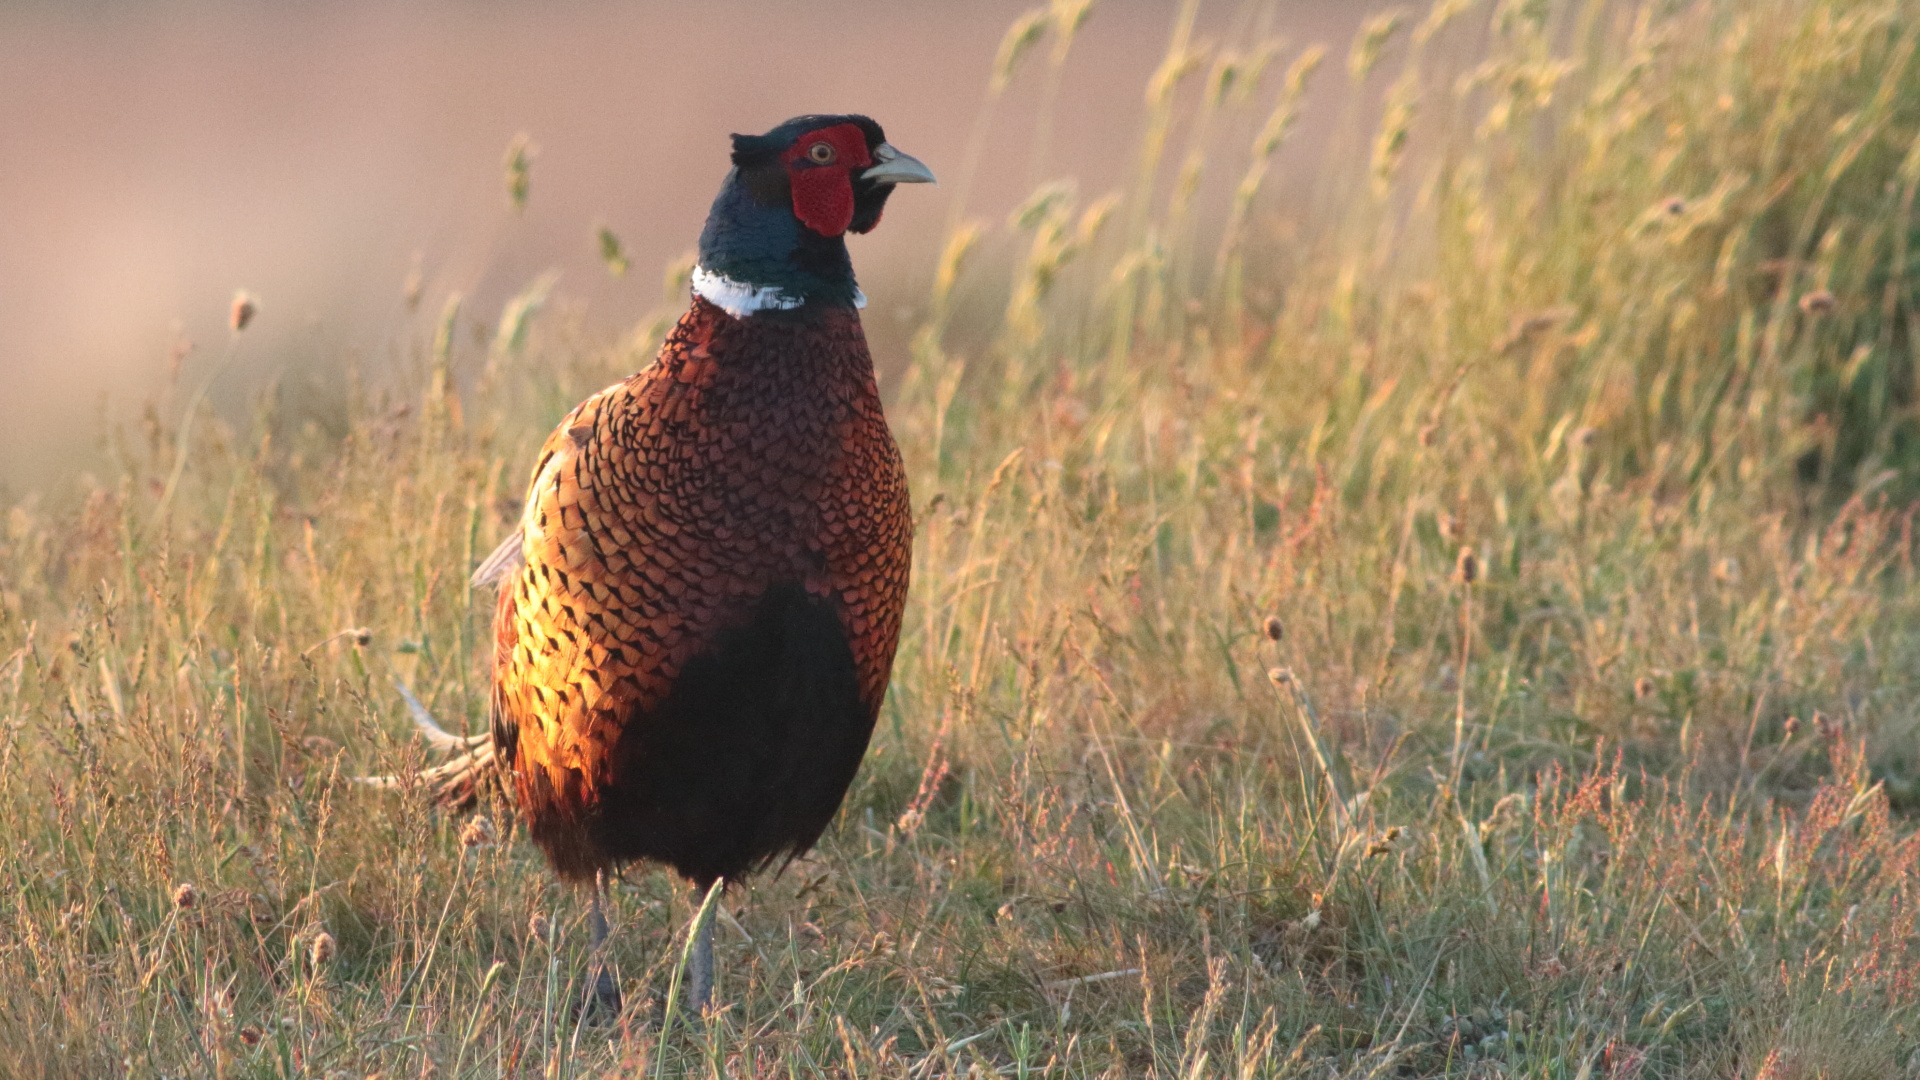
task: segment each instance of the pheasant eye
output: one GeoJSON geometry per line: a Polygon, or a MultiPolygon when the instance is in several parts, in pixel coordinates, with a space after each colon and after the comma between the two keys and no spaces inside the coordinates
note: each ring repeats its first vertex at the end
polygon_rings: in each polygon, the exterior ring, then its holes
{"type": "Polygon", "coordinates": [[[834,148],[828,142],[816,142],[808,150],[808,157],[812,162],[822,165],[831,164],[835,158],[834,148]]]}

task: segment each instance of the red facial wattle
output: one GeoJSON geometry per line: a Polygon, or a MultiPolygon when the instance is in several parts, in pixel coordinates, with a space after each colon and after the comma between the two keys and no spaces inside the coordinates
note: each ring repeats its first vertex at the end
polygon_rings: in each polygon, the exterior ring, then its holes
{"type": "Polygon", "coordinates": [[[854,214],[854,199],[851,177],[853,169],[866,168],[872,164],[864,132],[857,124],[846,123],[809,132],[798,138],[780,158],[789,170],[794,214],[805,226],[823,236],[839,236],[848,229],[854,214]],[[826,143],[833,150],[832,161],[819,164],[811,155],[816,144],[826,143]]]}

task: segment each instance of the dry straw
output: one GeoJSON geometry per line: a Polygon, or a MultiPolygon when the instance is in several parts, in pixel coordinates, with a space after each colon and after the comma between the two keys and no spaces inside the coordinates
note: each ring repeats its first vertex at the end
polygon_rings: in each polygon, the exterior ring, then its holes
{"type": "MultiPolygon", "coordinates": [[[[1916,19],[1891,0],[1664,5],[1444,0],[1328,44],[1350,77],[1315,80],[1311,44],[1276,46],[1288,8],[1178,6],[1146,100],[1126,105],[1144,139],[1118,191],[1066,185],[1024,127],[1116,13],[1061,2],[1023,19],[1005,64],[988,69],[978,156],[1042,192],[1018,219],[956,199],[910,351],[875,357],[916,496],[914,586],[890,689],[853,794],[815,852],[711,905],[722,1010],[700,1022],[666,1013],[688,899],[673,881],[635,869],[609,891],[618,934],[604,953],[630,1009],[610,1025],[581,1010],[583,900],[542,882],[524,835],[429,812],[396,675],[454,730],[486,731],[492,599],[464,582],[520,514],[521,485],[556,416],[643,362],[662,321],[613,341],[555,317],[554,282],[535,279],[501,313],[428,297],[389,364],[255,402],[169,396],[106,447],[95,478],[0,504],[0,863],[11,891],[0,929],[0,1075],[238,1075],[257,1073],[955,1077],[1529,1075],[1728,1074],[1769,1061],[1797,1075],[1903,1076],[1920,1018],[1915,986],[1920,624],[1910,530],[1917,478],[1907,326],[1920,172],[1916,19]],[[493,332],[483,371],[461,366],[475,317],[493,332]],[[341,784],[367,771],[399,778],[389,792],[341,784]]],[[[187,376],[203,389],[239,350],[269,347],[250,327],[187,376]]]]}

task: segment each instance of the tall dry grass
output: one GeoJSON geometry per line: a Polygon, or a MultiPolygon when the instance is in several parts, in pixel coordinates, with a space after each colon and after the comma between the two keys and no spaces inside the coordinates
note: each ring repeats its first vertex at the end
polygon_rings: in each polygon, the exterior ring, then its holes
{"type": "MultiPolygon", "coordinates": [[[[1344,47],[1277,43],[1258,4],[1219,42],[1194,36],[1196,2],[1179,8],[1166,61],[1146,89],[1136,178],[1113,194],[1047,178],[1040,135],[1034,196],[1004,223],[957,214],[891,415],[910,464],[918,523],[915,595],[877,742],[839,823],[812,858],[726,902],[717,1019],[667,1026],[660,1010],[689,902],[669,880],[636,870],[616,890],[616,952],[631,1009],[616,1029],[578,1025],[584,915],[494,805],[484,827],[342,779],[421,763],[391,681],[403,677],[444,720],[482,722],[487,604],[465,575],[514,518],[523,472],[545,427],[579,396],[645,362],[660,324],[621,344],[579,339],[533,284],[482,350],[463,346],[452,304],[405,394],[353,387],[270,396],[247,429],[188,423],[173,401],[114,442],[122,471],[70,503],[52,495],[8,507],[0,564],[0,859],[13,901],[0,911],[0,1074],[26,1076],[1112,1075],[1881,1077],[1916,1074],[1916,619],[1913,567],[1912,201],[1920,183],[1920,11],[1892,2],[1441,2],[1376,18],[1344,47]],[[1271,156],[1322,80],[1358,90],[1305,211],[1263,198],[1271,156]]],[[[1086,6],[1061,0],[1010,29],[987,95],[1052,94],[1086,6]]]]}

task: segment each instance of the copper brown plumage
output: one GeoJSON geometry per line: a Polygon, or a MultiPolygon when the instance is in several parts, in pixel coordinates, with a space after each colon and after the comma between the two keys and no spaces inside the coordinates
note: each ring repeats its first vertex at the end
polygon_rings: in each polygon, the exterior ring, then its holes
{"type": "MultiPolygon", "coordinates": [[[[563,419],[536,460],[519,528],[475,573],[475,582],[498,584],[489,736],[463,739],[443,732],[408,698],[428,738],[458,757],[428,773],[446,799],[467,801],[497,765],[532,836],[562,878],[594,882],[594,943],[607,935],[599,899],[605,871],[634,859],[665,862],[703,889],[810,848],[835,815],[864,754],[887,686],[908,588],[911,530],[904,467],[883,415],[844,234],[873,229],[895,184],[933,180],[925,166],[886,143],[878,125],[863,116],[803,116],[760,136],[734,136],[732,165],[702,232],[692,305],[668,337],[654,366],[585,400],[563,419]]],[[[711,980],[711,922],[694,936],[692,1002],[704,1007],[711,980]]],[[[593,988],[599,1003],[618,1011],[619,992],[603,969],[593,988]]]]}
{"type": "Polygon", "coordinates": [[[907,590],[911,535],[904,470],[884,418],[857,312],[835,308],[816,316],[736,319],[698,298],[647,370],[590,398],[571,412],[543,447],[522,523],[523,567],[503,584],[498,615],[493,706],[494,742],[535,840],[561,875],[582,880],[613,864],[639,857],[667,861],[701,886],[810,847],[833,814],[866,746],[888,679],[907,590]],[[835,679],[826,643],[750,640],[756,626],[811,607],[831,618],[796,624],[817,635],[843,634],[854,683],[848,700],[769,719],[755,680],[835,679]],[[723,703],[696,715],[683,708],[689,676],[723,703]],[[788,671],[798,659],[817,663],[810,670],[788,671]]]}

